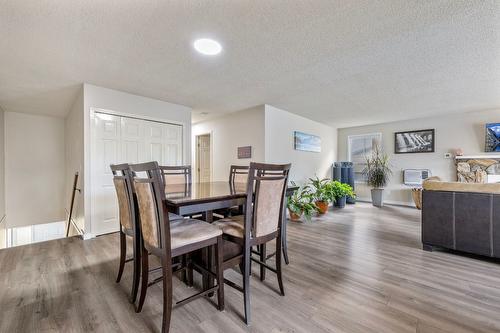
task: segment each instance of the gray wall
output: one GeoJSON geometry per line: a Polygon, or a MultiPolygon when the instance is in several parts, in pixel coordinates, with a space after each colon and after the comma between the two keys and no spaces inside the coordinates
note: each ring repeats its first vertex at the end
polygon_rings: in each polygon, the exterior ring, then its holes
{"type": "MultiPolygon", "coordinates": [[[[347,141],[349,135],[363,134],[381,132],[384,148],[391,160],[393,175],[387,188],[386,195],[387,202],[392,203],[413,205],[410,189],[402,184],[402,170],[409,168],[426,168],[431,170],[433,175],[449,181],[456,181],[454,159],[445,159],[444,154],[458,148],[462,148],[465,155],[484,154],[485,138],[485,123],[494,122],[500,122],[500,109],[448,115],[444,116],[425,118],[373,125],[338,129],[338,160],[347,160],[347,141]],[[434,128],[436,132],[435,153],[403,154],[394,155],[394,132],[423,129],[434,128]]],[[[357,192],[360,199],[370,200],[369,188],[361,184],[357,184],[357,192]]]]}

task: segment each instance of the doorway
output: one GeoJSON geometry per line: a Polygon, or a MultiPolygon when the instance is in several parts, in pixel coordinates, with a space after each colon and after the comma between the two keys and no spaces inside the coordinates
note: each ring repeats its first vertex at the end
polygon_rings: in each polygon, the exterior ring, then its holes
{"type": "Polygon", "coordinates": [[[196,178],[198,182],[211,182],[211,134],[204,134],[196,136],[196,178]]]}

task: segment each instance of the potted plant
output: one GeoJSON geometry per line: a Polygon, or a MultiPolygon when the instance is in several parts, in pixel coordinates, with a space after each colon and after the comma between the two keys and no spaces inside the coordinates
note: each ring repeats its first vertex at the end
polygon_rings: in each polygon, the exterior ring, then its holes
{"type": "Polygon", "coordinates": [[[324,214],[328,211],[328,207],[330,202],[334,202],[334,197],[331,192],[332,188],[329,184],[330,183],[329,179],[325,178],[326,179],[320,179],[318,177],[314,178],[309,179],[311,183],[310,186],[312,195],[314,199],[314,202],[318,209],[318,214],[324,214]]]}
{"type": "Polygon", "coordinates": [[[313,201],[313,197],[308,188],[306,187],[301,187],[293,193],[293,195],[288,199],[287,204],[288,212],[289,210],[290,220],[295,221],[299,221],[303,214],[307,221],[310,221],[312,214],[316,212],[317,208],[313,201]]]}
{"type": "Polygon", "coordinates": [[[344,208],[345,206],[347,197],[354,198],[356,196],[354,192],[352,187],[348,184],[339,182],[340,181],[333,181],[329,184],[332,188],[332,192],[334,196],[335,202],[335,206],[340,208],[344,208]]]}
{"type": "Polygon", "coordinates": [[[382,151],[378,145],[376,145],[371,155],[366,157],[366,167],[364,170],[364,174],[366,177],[367,186],[368,185],[372,187],[371,191],[372,203],[374,206],[379,207],[383,206],[383,188],[387,185],[389,178],[392,173],[389,163],[389,159],[387,155],[382,151]]]}

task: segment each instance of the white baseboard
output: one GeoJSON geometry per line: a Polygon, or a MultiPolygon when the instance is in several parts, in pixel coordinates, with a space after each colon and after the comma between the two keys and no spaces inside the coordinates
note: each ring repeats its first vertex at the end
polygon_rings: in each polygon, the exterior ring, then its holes
{"type": "Polygon", "coordinates": [[[94,234],[90,233],[84,233],[82,236],[83,240],[87,240],[97,237],[94,234]]]}

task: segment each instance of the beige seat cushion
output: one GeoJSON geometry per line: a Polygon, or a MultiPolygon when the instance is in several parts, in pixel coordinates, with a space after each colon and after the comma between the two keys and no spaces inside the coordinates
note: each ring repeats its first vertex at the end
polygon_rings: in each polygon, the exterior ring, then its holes
{"type": "Polygon", "coordinates": [[[423,182],[423,189],[430,191],[440,191],[463,192],[486,193],[500,194],[500,183],[472,183],[450,182],[444,182],[432,180],[427,180],[423,182]]]}
{"type": "Polygon", "coordinates": [[[244,236],[244,215],[239,215],[217,220],[212,224],[220,228],[223,233],[234,237],[243,238],[244,236]]]}
{"type": "Polygon", "coordinates": [[[174,249],[182,247],[191,244],[204,241],[222,235],[221,229],[215,226],[200,220],[192,219],[175,220],[170,224],[171,240],[171,248],[174,249]]]}

